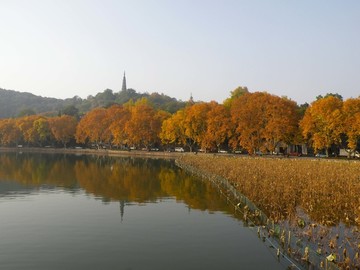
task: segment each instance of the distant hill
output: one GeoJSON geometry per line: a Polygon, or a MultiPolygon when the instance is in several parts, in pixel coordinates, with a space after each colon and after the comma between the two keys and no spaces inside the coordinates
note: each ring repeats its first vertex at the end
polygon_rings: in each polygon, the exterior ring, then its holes
{"type": "Polygon", "coordinates": [[[5,118],[16,117],[31,112],[38,114],[56,115],[70,107],[75,107],[80,114],[85,113],[96,107],[107,107],[113,104],[123,104],[131,100],[135,101],[144,97],[147,98],[154,107],[173,113],[185,106],[186,102],[172,98],[163,94],[155,93],[139,93],[132,89],[125,90],[115,93],[110,89],[107,89],[93,96],[89,96],[85,99],[75,96],[72,98],[64,99],[60,99],[44,97],[25,92],[20,92],[12,90],[0,89],[0,118],[5,118]]]}
{"type": "Polygon", "coordinates": [[[63,105],[63,100],[59,99],[51,98],[46,98],[34,95],[30,93],[25,92],[21,92],[10,90],[0,89],[0,118],[5,118],[14,117],[18,115],[22,111],[31,109],[37,113],[56,111],[60,109],[63,105]]]}

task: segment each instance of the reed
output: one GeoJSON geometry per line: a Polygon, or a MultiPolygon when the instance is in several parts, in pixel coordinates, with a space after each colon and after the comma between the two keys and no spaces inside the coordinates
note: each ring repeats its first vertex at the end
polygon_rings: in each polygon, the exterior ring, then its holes
{"type": "Polygon", "coordinates": [[[360,265],[359,259],[360,249],[360,162],[344,160],[277,158],[246,157],[213,155],[184,155],[180,161],[200,170],[226,178],[237,190],[246,196],[254,203],[274,222],[292,230],[295,235],[311,245],[319,254],[326,255],[335,254],[340,267],[357,269],[360,265]]]}

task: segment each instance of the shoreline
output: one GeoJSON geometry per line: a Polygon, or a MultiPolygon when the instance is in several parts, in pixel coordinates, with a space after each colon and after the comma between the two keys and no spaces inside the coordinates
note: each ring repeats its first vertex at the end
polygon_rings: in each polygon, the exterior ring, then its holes
{"type": "Polygon", "coordinates": [[[64,154],[87,155],[92,155],[115,156],[131,156],[151,158],[155,158],[176,159],[184,153],[171,152],[159,151],[149,151],[133,150],[129,151],[119,150],[97,149],[89,149],[83,148],[85,149],[63,148],[46,148],[28,147],[18,148],[4,147],[0,147],[0,153],[3,152],[32,153],[37,153],[60,154],[64,154]]]}

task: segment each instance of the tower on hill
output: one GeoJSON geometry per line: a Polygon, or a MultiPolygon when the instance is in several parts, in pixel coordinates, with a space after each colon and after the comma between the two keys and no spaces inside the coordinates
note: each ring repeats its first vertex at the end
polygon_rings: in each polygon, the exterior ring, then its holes
{"type": "Polygon", "coordinates": [[[187,103],[190,105],[194,105],[195,103],[191,92],[190,97],[190,98],[187,103]]]}
{"type": "Polygon", "coordinates": [[[126,91],[127,89],[126,83],[125,70],[124,72],[123,80],[122,87],[122,91],[126,91]]]}

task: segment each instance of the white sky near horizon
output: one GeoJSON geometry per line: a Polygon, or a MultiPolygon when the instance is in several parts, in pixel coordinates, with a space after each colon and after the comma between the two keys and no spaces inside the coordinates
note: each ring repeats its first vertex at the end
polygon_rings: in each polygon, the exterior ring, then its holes
{"type": "Polygon", "coordinates": [[[109,88],[116,92],[121,90],[123,72],[126,71],[127,86],[139,92],[158,92],[183,100],[188,100],[191,94],[196,100],[223,102],[237,86],[247,86],[250,92],[263,91],[280,96],[286,96],[299,103],[312,102],[317,95],[323,95],[329,92],[338,93],[345,98],[360,96],[360,1],[354,0],[341,1],[329,0],[233,0],[52,0],[0,0],[0,88],[25,92],[48,97],[70,98],[76,95],[85,98],[109,88]]]}

